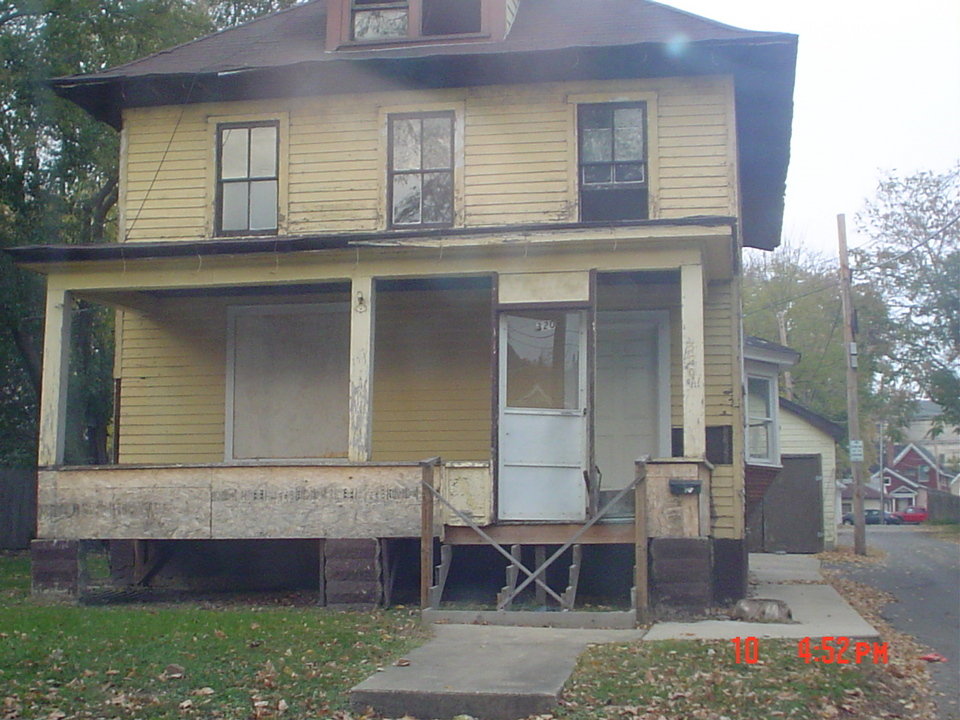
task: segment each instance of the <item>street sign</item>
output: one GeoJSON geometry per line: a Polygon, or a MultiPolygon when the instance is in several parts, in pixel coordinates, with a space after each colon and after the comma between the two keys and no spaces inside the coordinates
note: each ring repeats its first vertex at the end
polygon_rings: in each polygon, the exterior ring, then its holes
{"type": "Polygon", "coordinates": [[[849,443],[849,457],[851,462],[864,462],[864,448],[863,441],[857,440],[851,440],[849,443]]]}

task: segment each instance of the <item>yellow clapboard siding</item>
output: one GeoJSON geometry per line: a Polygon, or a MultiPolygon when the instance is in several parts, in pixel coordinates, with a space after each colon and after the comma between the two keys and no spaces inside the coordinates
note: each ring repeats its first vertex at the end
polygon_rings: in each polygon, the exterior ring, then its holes
{"type": "Polygon", "coordinates": [[[213,186],[210,119],[223,115],[237,120],[247,113],[259,117],[285,111],[289,120],[281,171],[288,190],[286,205],[280,209],[288,228],[298,232],[373,229],[383,223],[384,159],[382,118],[394,108],[412,111],[418,106],[463,108],[462,135],[455,143],[463,159],[463,215],[470,224],[496,222],[498,203],[505,223],[570,219],[569,195],[575,188],[575,137],[571,96],[609,92],[611,98],[628,97],[635,92],[656,93],[657,159],[662,196],[657,198],[664,217],[713,212],[733,201],[730,183],[730,83],[722,78],[706,78],[587,82],[378,93],[293,99],[278,108],[275,101],[199,104],[194,106],[138,109],[125,112],[127,136],[127,223],[140,210],[130,239],[197,238],[209,233],[213,186]],[[707,200],[701,208],[681,200],[696,200],[700,188],[715,188],[715,195],[725,194],[724,203],[707,200]],[[510,186],[510,191],[490,192],[496,185],[510,186]],[[687,193],[669,194],[675,188],[688,189],[687,193]],[[698,176],[715,178],[713,182],[697,180],[698,176]]]}

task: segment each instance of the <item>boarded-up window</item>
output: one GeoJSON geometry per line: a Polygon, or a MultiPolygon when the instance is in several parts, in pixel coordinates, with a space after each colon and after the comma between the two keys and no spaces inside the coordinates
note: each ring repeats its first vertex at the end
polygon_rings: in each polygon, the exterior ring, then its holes
{"type": "Polygon", "coordinates": [[[347,456],[349,365],[349,313],[346,304],[282,305],[233,308],[230,313],[230,338],[228,398],[227,459],[268,459],[339,458],[347,456]]]}

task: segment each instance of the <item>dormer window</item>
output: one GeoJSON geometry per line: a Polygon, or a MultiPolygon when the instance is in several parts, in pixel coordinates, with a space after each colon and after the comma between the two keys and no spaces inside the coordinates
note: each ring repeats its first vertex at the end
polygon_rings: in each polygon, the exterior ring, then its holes
{"type": "Polygon", "coordinates": [[[348,41],[359,42],[386,42],[442,36],[478,34],[484,31],[482,10],[483,0],[347,0],[350,4],[350,24],[348,41]]]}

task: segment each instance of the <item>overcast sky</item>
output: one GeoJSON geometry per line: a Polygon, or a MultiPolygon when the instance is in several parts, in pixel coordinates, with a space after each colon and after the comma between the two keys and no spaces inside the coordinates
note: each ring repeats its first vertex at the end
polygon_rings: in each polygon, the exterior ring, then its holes
{"type": "Polygon", "coordinates": [[[787,32],[799,35],[799,46],[791,158],[787,184],[784,237],[834,257],[837,251],[836,214],[845,212],[851,248],[865,241],[854,233],[854,215],[873,194],[882,171],[895,169],[903,173],[926,169],[942,171],[960,160],[960,0],[914,0],[907,2],[852,0],[722,0],[664,0],[667,4],[731,25],[749,29],[787,32]]]}

